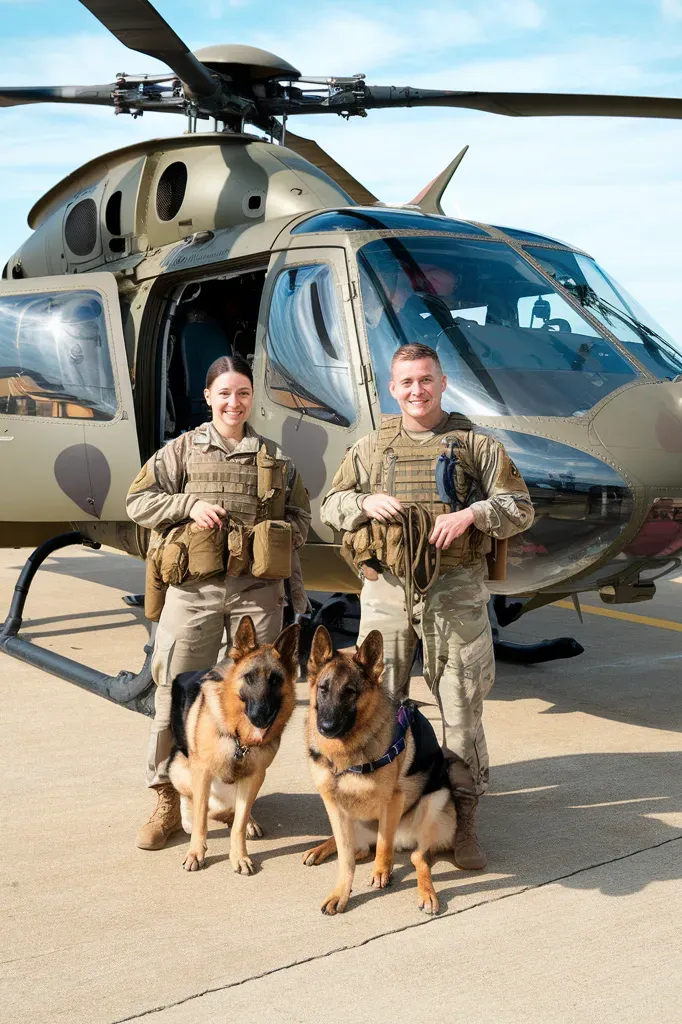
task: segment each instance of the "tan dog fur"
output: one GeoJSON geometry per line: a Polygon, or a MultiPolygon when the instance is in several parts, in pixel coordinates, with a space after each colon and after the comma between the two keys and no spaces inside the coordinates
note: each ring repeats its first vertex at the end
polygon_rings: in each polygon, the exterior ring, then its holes
{"type": "Polygon", "coordinates": [[[188,756],[177,750],[169,764],[169,778],[181,796],[184,827],[188,830],[191,811],[191,840],[182,866],[189,871],[199,870],[205,863],[208,814],[231,825],[230,861],[235,872],[252,875],[254,868],[246,848],[246,834],[261,835],[261,831],[251,817],[251,809],[279,747],[282,733],[295,708],[295,682],[298,672],[298,624],[285,628],[272,645],[259,645],[252,619],[246,615],[240,622],[230,654],[233,664],[225,662],[209,672],[202,680],[200,693],[191,705],[185,719],[188,756]],[[283,675],[280,706],[275,719],[266,729],[256,727],[247,716],[244,689],[252,677],[265,687],[273,672],[283,675]],[[234,758],[238,746],[247,750],[240,759],[234,758]]]}
{"type": "Polygon", "coordinates": [[[339,870],[336,886],[321,906],[324,913],[331,915],[344,911],[351,893],[356,861],[369,855],[369,844],[377,844],[370,885],[380,888],[390,885],[395,848],[412,849],[411,859],[417,873],[418,907],[430,915],[438,911],[438,902],[431,876],[429,854],[454,848],[456,816],[452,795],[447,787],[424,795],[424,774],[407,775],[415,753],[413,734],[408,728],[406,748],[394,761],[370,774],[341,774],[350,766],[380,758],[392,743],[397,713],[381,684],[383,668],[383,638],[377,630],[370,632],[354,656],[335,652],[328,631],[320,625],[314,637],[309,663],[310,701],[306,728],[311,774],[326,806],[334,837],[305,853],[303,860],[307,866],[318,864],[338,850],[339,870]],[[325,706],[342,700],[355,706],[355,718],[351,729],[339,738],[327,738],[318,730],[318,691],[323,687],[325,706]]]}

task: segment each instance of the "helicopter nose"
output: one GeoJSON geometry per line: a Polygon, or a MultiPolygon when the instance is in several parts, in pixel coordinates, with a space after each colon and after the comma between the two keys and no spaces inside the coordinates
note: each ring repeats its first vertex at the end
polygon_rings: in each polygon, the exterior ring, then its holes
{"type": "Polygon", "coordinates": [[[610,399],[598,412],[590,424],[590,431],[594,440],[608,451],[616,464],[646,487],[651,489],[651,496],[668,496],[682,488],[682,382],[665,381],[636,384],[610,399]]]}

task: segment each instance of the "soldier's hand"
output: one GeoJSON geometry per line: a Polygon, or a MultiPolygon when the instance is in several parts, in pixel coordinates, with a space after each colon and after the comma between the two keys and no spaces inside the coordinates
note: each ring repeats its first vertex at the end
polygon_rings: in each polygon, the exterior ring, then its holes
{"type": "Polygon", "coordinates": [[[394,497],[388,494],[382,493],[378,493],[365,496],[361,504],[363,510],[368,517],[384,523],[394,521],[400,514],[403,508],[402,504],[394,497]]]}
{"type": "Polygon", "coordinates": [[[439,549],[446,550],[453,542],[457,538],[463,534],[474,521],[473,511],[468,507],[459,511],[437,516],[429,541],[439,549]]]}
{"type": "Polygon", "coordinates": [[[202,500],[198,500],[192,507],[189,513],[190,518],[202,529],[209,529],[215,527],[220,528],[226,515],[225,509],[218,505],[214,505],[202,500]]]}

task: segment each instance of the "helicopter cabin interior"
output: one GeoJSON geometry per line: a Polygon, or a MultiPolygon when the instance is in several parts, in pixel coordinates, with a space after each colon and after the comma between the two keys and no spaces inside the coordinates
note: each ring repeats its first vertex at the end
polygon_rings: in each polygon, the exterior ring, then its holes
{"type": "Polygon", "coordinates": [[[166,399],[162,430],[163,442],[196,427],[208,418],[208,410],[204,397],[206,374],[211,364],[222,356],[239,355],[253,365],[259,309],[266,275],[264,267],[232,276],[190,282],[179,287],[169,308],[164,344],[161,354],[161,373],[166,382],[166,399]]]}

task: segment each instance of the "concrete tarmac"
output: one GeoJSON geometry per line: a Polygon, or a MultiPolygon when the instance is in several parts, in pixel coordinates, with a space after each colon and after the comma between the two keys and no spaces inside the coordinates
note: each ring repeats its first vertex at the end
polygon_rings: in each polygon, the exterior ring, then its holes
{"type": "MultiPolygon", "coordinates": [[[[682,715],[680,670],[682,583],[662,581],[653,603],[609,609],[591,595],[582,627],[571,609],[552,605],[503,632],[512,641],[574,635],[587,649],[580,658],[531,667],[501,665],[484,717],[492,761],[491,791],[481,804],[481,833],[490,859],[486,873],[461,872],[447,858],[436,863],[433,876],[443,911],[429,920],[417,910],[414,872],[407,856],[398,855],[394,885],[381,893],[367,888],[369,865],[360,864],[347,913],[329,920],[318,911],[335,878],[336,862],[304,869],[301,854],[329,831],[326,816],[308,775],[303,737],[307,685],[299,684],[299,705],[253,811],[267,835],[248,844],[258,872],[252,877],[235,876],[229,866],[229,830],[215,822],[211,828],[206,871],[188,875],[180,868],[187,837],[180,835],[159,853],[138,851],[133,838],[154,805],[142,773],[149,720],[0,654],[0,809],[0,1020],[20,1024],[111,1024],[144,1018],[155,1024],[198,1024],[247,1018],[272,1022],[474,1021],[478,1024],[680,1022],[682,999],[682,715]]],[[[28,600],[22,636],[108,672],[141,667],[147,630],[142,613],[123,604],[122,595],[142,590],[143,566],[119,554],[72,548],[49,559],[39,573],[28,600]]],[[[0,551],[0,616],[4,616],[26,551],[0,551]]],[[[431,701],[422,680],[415,680],[413,696],[431,701]]]]}

